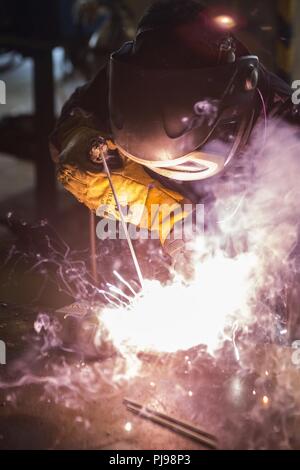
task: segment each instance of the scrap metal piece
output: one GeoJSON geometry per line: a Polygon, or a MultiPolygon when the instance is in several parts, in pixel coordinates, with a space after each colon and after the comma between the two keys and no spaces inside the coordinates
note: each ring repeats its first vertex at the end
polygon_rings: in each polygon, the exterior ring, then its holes
{"type": "Polygon", "coordinates": [[[193,440],[199,443],[209,449],[217,449],[217,439],[216,437],[197,427],[192,424],[167,415],[153,410],[136,402],[129,399],[124,399],[123,402],[127,409],[129,411],[139,416],[163,427],[167,428],[171,431],[193,440]]]}

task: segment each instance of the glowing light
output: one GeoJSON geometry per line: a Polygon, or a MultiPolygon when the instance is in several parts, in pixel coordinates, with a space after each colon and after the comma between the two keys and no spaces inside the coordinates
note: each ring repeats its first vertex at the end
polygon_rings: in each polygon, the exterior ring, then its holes
{"type": "Polygon", "coordinates": [[[130,352],[136,351],[175,352],[179,350],[186,351],[191,348],[202,344],[207,346],[210,352],[214,352],[224,339],[226,327],[231,329],[234,319],[240,323],[247,323],[248,318],[252,318],[248,301],[253,287],[249,281],[256,263],[256,258],[251,254],[242,254],[235,259],[230,259],[221,253],[203,262],[196,263],[196,280],[187,286],[179,277],[172,285],[163,286],[157,281],[146,281],[144,291],[135,298],[129,306],[121,306],[117,308],[109,307],[100,313],[101,321],[108,332],[110,339],[116,348],[125,356],[130,352]]]}
{"type": "Polygon", "coordinates": [[[192,397],[193,396],[193,392],[191,391],[189,391],[188,394],[189,397],[192,397]]]}
{"type": "Polygon", "coordinates": [[[231,29],[235,27],[236,26],[236,22],[234,18],[228,15],[220,15],[214,18],[214,22],[220,27],[227,29],[231,29]]]}
{"type": "Polygon", "coordinates": [[[269,25],[264,25],[259,28],[263,31],[272,31],[273,29],[273,27],[269,25]]]}
{"type": "Polygon", "coordinates": [[[252,393],[255,397],[256,394],[256,391],[254,389],[252,393]]]}
{"type": "Polygon", "coordinates": [[[124,427],[124,428],[126,432],[131,432],[132,430],[132,424],[131,422],[127,422],[124,427]]]}
{"type": "Polygon", "coordinates": [[[264,396],[262,400],[262,402],[264,405],[268,405],[269,403],[269,398],[266,396],[264,396]]]}

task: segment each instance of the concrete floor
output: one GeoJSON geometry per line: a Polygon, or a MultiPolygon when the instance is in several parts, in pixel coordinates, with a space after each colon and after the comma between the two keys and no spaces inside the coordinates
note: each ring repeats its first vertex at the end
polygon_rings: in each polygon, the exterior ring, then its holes
{"type": "Polygon", "coordinates": [[[155,354],[131,355],[130,359],[139,363],[138,375],[129,378],[129,359],[114,354],[114,349],[97,349],[97,359],[85,351],[87,342],[82,343],[82,350],[72,351],[72,341],[86,330],[78,313],[76,321],[71,328],[70,320],[62,313],[49,312],[50,324],[45,323],[39,334],[33,332],[33,325],[36,319],[36,312],[9,308],[2,305],[0,309],[1,321],[1,334],[7,341],[9,366],[0,377],[0,449],[97,449],[136,450],[147,449],[202,450],[204,446],[134,415],[127,411],[122,402],[125,397],[132,399],[155,410],[189,422],[216,436],[220,449],[299,449],[300,385],[299,371],[291,362],[292,350],[275,346],[240,344],[240,362],[236,362],[232,348],[227,343],[213,358],[200,348],[169,355],[155,354]],[[51,328],[58,320],[63,329],[56,328],[56,336],[51,328]]]}

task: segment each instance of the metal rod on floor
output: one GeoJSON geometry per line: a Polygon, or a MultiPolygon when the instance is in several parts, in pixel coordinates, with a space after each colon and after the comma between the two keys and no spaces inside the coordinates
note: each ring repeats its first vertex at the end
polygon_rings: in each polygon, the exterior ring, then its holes
{"type": "Polygon", "coordinates": [[[129,399],[124,399],[123,402],[127,409],[129,411],[137,415],[142,418],[149,420],[178,434],[182,435],[191,439],[210,449],[217,449],[217,438],[211,434],[197,427],[191,423],[186,422],[160,412],[151,409],[129,399]]]}
{"type": "Polygon", "coordinates": [[[103,155],[103,160],[104,168],[108,178],[119,214],[121,222],[126,238],[131,254],[141,287],[143,288],[144,284],[144,280],[142,274],[136,254],[128,231],[127,226],[122,210],[114,185],[112,180],[110,171],[106,161],[107,154],[104,150],[103,155]]]}

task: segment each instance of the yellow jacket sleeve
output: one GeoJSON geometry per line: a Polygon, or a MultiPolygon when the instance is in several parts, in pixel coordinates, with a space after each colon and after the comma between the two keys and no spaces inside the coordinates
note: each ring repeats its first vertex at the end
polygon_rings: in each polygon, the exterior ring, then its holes
{"type": "MultiPolygon", "coordinates": [[[[158,231],[161,242],[164,243],[175,223],[183,219],[186,215],[182,210],[181,204],[184,198],[181,195],[165,188],[147,174],[141,165],[139,165],[125,158],[123,169],[112,172],[112,178],[117,194],[122,206],[126,206],[139,209],[128,210],[127,221],[143,229],[158,231]]],[[[74,164],[65,163],[58,166],[58,178],[65,188],[73,194],[78,200],[86,205],[90,210],[97,211],[101,205],[106,209],[107,216],[116,218],[119,221],[119,216],[107,176],[103,173],[94,173],[90,171],[84,171],[74,164]]]]}

